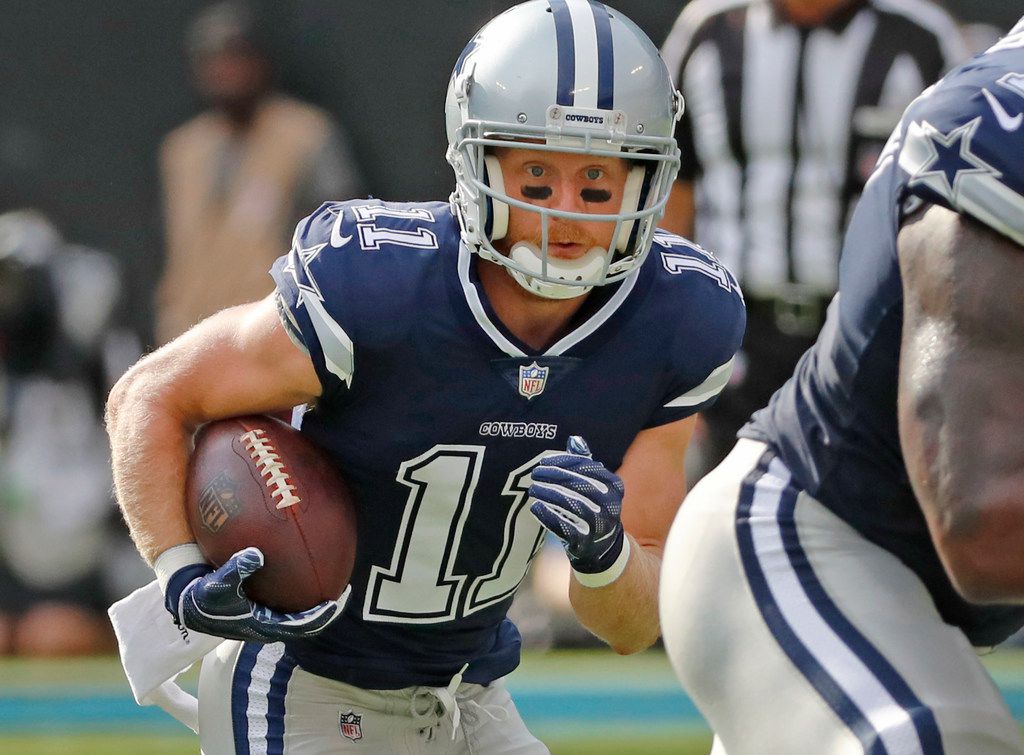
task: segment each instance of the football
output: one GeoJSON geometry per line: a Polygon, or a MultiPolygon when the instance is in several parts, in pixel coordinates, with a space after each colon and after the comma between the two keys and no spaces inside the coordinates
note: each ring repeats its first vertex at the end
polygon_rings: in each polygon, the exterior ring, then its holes
{"type": "Polygon", "coordinates": [[[285,422],[268,416],[243,416],[208,423],[199,429],[188,469],[186,495],[189,520],[196,541],[210,563],[218,567],[239,550],[251,545],[262,549],[266,564],[242,584],[247,598],[279,611],[290,612],[308,609],[325,600],[337,599],[347,586],[354,564],[356,544],[356,519],[354,502],[346,483],[326,452],[285,422]]]}

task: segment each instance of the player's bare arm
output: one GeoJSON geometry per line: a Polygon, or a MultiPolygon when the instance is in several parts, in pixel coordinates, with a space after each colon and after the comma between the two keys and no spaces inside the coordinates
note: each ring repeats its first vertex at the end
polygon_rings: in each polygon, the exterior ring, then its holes
{"type": "Polygon", "coordinates": [[[1018,547],[1024,536],[1024,352],[1024,255],[1020,246],[972,220],[933,205],[907,222],[899,236],[900,265],[904,283],[904,319],[899,388],[900,435],[910,478],[942,560],[958,590],[971,602],[1024,601],[1024,552],[1018,547]]]}
{"type": "Polygon", "coordinates": [[[576,578],[570,581],[570,600],[580,622],[621,654],[638,652],[651,646],[660,634],[657,599],[663,546],[675,514],[686,493],[684,461],[686,451],[696,420],[695,416],[641,432],[633,441],[617,473],[623,480],[625,491],[621,516],[626,535],[630,540],[630,556],[623,574],[609,585],[597,588],[585,588],[576,578]]]}
{"type": "Polygon", "coordinates": [[[194,429],[204,422],[225,417],[280,410],[312,400],[320,391],[319,381],[307,356],[292,342],[282,326],[273,296],[258,302],[225,310],[206,320],[171,343],[141,360],[114,386],[107,403],[107,424],[112,446],[112,466],[117,497],[139,551],[150,564],[166,549],[193,540],[183,509],[185,472],[194,429]]]}

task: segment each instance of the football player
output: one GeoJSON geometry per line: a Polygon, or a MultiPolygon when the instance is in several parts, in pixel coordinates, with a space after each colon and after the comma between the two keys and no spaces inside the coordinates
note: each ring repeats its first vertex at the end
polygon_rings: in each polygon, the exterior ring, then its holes
{"type": "Polygon", "coordinates": [[[548,529],[563,539],[574,574],[570,598],[581,621],[621,654],[645,649],[658,638],[657,587],[662,543],[685,488],[683,460],[696,412],[708,405],[726,383],[746,319],[733,277],[699,246],[655,230],[679,162],[672,128],[683,104],[653,43],[624,15],[590,0],[534,0],[508,10],[485,26],[458,57],[446,96],[448,155],[457,183],[450,202],[407,203],[368,200],[326,203],[297,226],[291,250],[271,269],[276,291],[261,302],[221,312],[139,363],[110,395],[109,418],[118,496],[142,554],[153,564],[173,618],[193,630],[231,639],[204,660],[199,690],[201,743],[205,752],[547,752],[523,725],[501,680],[519,664],[520,637],[505,613],[548,529]],[[191,433],[206,420],[298,406],[302,431],[331,452],[358,499],[359,548],[349,598],[293,615],[277,614],[244,598],[244,579],[263,562],[255,548],[242,551],[217,570],[204,563],[183,516],[183,482],[191,433]]]}
{"type": "Polygon", "coordinates": [[[839,290],[820,338],[801,360],[793,377],[745,427],[731,455],[693,491],[681,508],[668,539],[661,580],[661,614],[667,648],[676,672],[730,755],[871,753],[987,755],[1024,752],[1019,730],[975,652],[1001,643],[1024,621],[1024,271],[1024,20],[996,45],[946,76],[910,105],[884,152],[850,223],[842,256],[839,290]]]}

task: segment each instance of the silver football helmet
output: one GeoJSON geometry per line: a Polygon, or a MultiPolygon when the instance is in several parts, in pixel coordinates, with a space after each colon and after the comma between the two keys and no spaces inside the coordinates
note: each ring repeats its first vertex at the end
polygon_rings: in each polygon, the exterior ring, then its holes
{"type": "Polygon", "coordinates": [[[522,286],[541,297],[562,299],[579,296],[593,287],[621,280],[644,261],[679,166],[679,151],[673,136],[675,122],[682,115],[683,103],[654,44],[635,24],[619,12],[593,0],[530,0],[495,17],[478,32],[459,57],[451,77],[446,98],[447,158],[456,175],[456,189],[451,198],[465,243],[484,258],[505,266],[522,286]],[[497,158],[488,153],[494,147],[515,147],[585,154],[620,154],[631,162],[621,208],[611,214],[591,214],[547,209],[508,196],[497,158]],[[612,249],[596,248],[579,260],[557,259],[548,255],[548,230],[551,218],[615,222],[612,249]],[[541,214],[542,247],[517,243],[506,256],[493,246],[507,233],[509,205],[541,214]]]}

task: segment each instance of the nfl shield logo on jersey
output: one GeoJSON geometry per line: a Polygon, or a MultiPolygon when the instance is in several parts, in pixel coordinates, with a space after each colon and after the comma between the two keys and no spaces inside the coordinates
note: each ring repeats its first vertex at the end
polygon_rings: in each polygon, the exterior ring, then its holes
{"type": "Polygon", "coordinates": [[[361,715],[354,714],[351,710],[347,713],[341,713],[340,718],[340,725],[341,733],[347,738],[353,741],[356,741],[362,738],[361,721],[361,715]]]}
{"type": "Polygon", "coordinates": [[[541,394],[545,387],[549,371],[549,367],[540,367],[535,360],[530,366],[519,366],[519,393],[528,399],[531,399],[541,394]]]}

